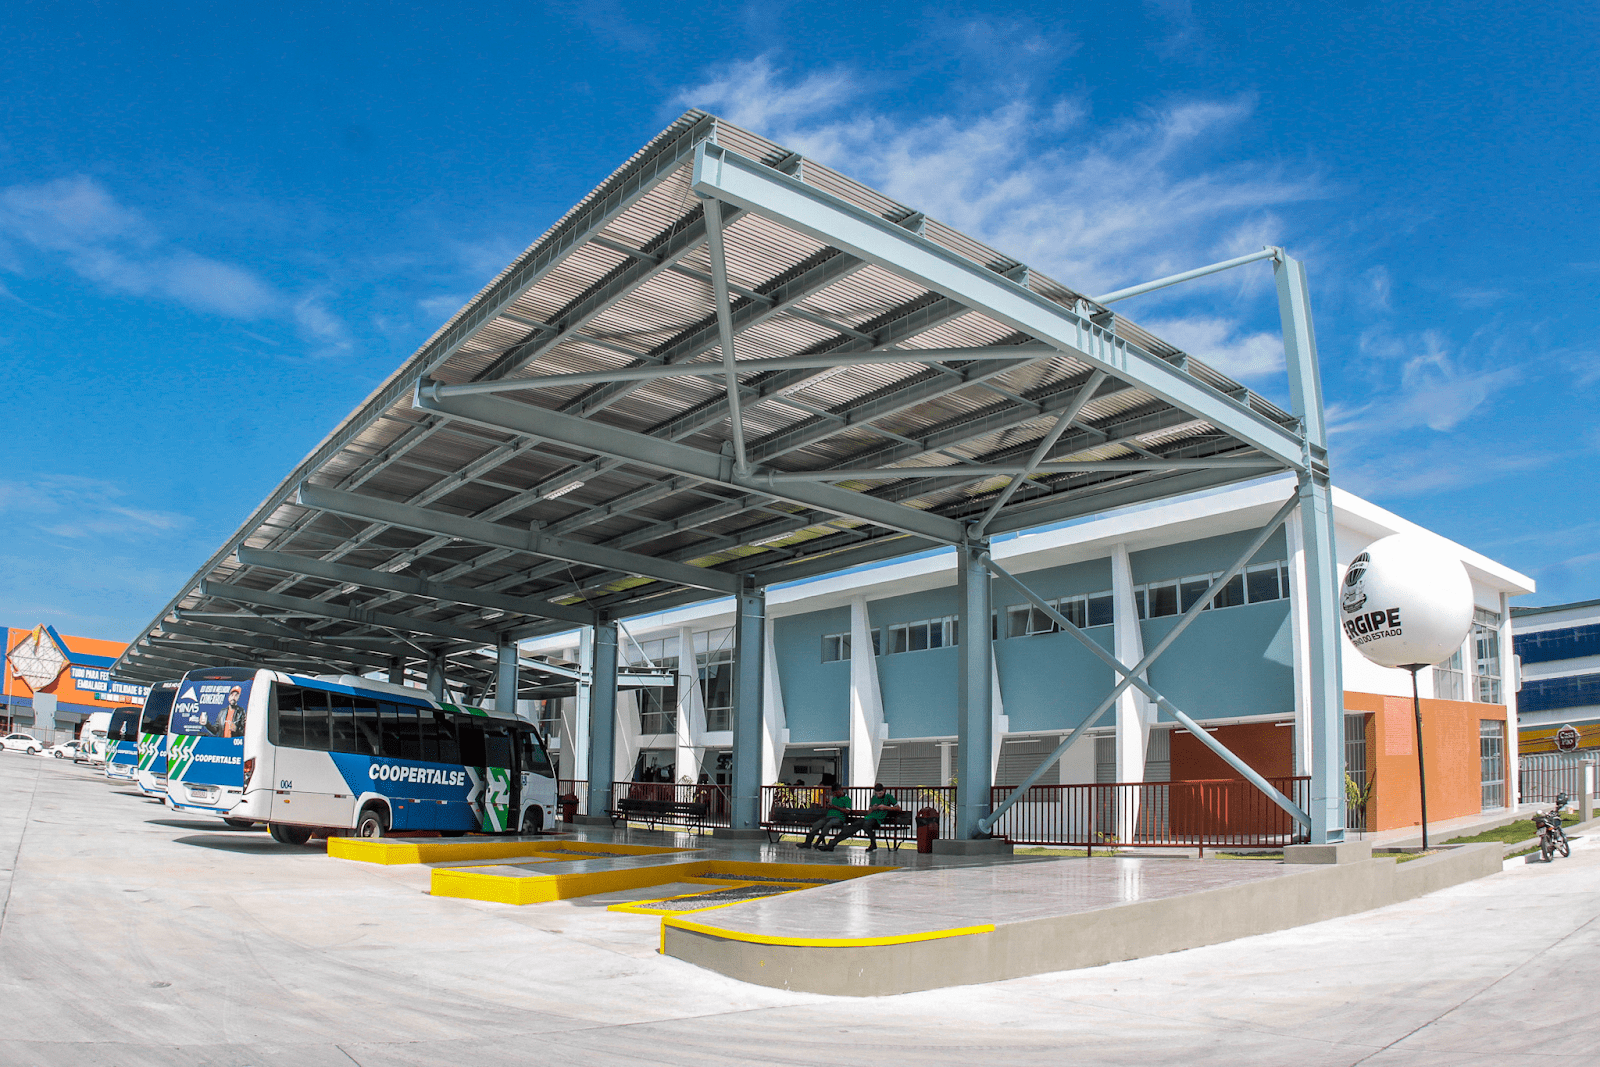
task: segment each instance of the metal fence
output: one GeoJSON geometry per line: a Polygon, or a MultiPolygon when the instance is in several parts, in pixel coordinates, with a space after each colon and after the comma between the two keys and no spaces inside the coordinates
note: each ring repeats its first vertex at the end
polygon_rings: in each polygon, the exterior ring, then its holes
{"type": "Polygon", "coordinates": [[[576,795],[578,802],[576,814],[581,815],[588,815],[588,780],[558,779],[557,784],[558,805],[561,797],[571,794],[576,795]]]}
{"type": "MultiPolygon", "coordinates": [[[[1032,786],[994,825],[993,834],[1015,843],[1114,848],[1149,847],[1279,847],[1302,840],[1304,835],[1291,816],[1246,780],[1221,780],[1032,786]]],[[[1272,778],[1268,781],[1304,810],[1309,807],[1309,777],[1272,778]]],[[[1013,790],[1009,787],[994,787],[992,803],[998,804],[1013,790]]]]}
{"type": "Polygon", "coordinates": [[[1558,793],[1565,793],[1571,798],[1578,799],[1584,787],[1584,767],[1596,765],[1595,778],[1597,795],[1600,795],[1600,766],[1596,766],[1598,754],[1542,753],[1519,757],[1519,796],[1522,803],[1553,803],[1558,793]]]}
{"type": "MultiPolygon", "coordinates": [[[[932,808],[939,814],[939,836],[943,838],[953,837],[955,833],[956,786],[918,786],[914,787],[893,787],[888,790],[895,797],[899,807],[914,818],[922,808],[932,808]]],[[[773,807],[800,808],[820,808],[826,805],[829,792],[818,787],[795,787],[779,785],[762,787],[761,823],[769,823],[773,807]]],[[[863,812],[871,806],[872,787],[846,787],[852,812],[863,812]]]]}
{"type": "Polygon", "coordinates": [[[731,798],[730,787],[706,783],[689,784],[629,782],[614,782],[612,796],[614,806],[625,800],[671,804],[704,805],[704,815],[670,811],[643,813],[628,818],[631,823],[712,829],[731,826],[730,812],[731,798]]]}

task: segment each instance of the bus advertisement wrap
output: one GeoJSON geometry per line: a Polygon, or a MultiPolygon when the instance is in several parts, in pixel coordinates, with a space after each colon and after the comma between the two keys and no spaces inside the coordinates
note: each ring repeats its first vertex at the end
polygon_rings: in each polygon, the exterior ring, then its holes
{"type": "Polygon", "coordinates": [[[391,829],[407,829],[414,820],[423,826],[433,825],[446,829],[504,832],[509,822],[511,797],[510,770],[498,767],[443,766],[418,761],[344,753],[328,753],[353,795],[377,794],[390,800],[391,829]],[[417,804],[426,805],[426,817],[412,809],[417,804]]]}
{"type": "Polygon", "coordinates": [[[244,728],[252,681],[248,680],[186,681],[172,708],[167,756],[169,781],[239,788],[244,786],[243,763],[244,728]]]}

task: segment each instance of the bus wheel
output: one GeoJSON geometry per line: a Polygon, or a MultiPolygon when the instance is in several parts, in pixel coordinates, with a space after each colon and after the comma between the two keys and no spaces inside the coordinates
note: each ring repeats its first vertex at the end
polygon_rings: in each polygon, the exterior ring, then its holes
{"type": "Polygon", "coordinates": [[[385,837],[388,830],[387,822],[381,810],[370,806],[362,811],[354,832],[354,837],[373,839],[385,837]]]}
{"type": "Polygon", "coordinates": [[[519,832],[523,834],[534,834],[542,831],[542,809],[535,806],[527,809],[523,814],[519,832]]]}
{"type": "Polygon", "coordinates": [[[256,825],[253,820],[244,819],[224,818],[224,823],[233,828],[246,830],[251,829],[256,825]]]}
{"type": "Polygon", "coordinates": [[[463,830],[440,830],[439,833],[442,838],[458,838],[464,836],[467,831],[463,830]]]}
{"type": "Polygon", "coordinates": [[[271,838],[280,843],[299,846],[305,845],[310,840],[312,833],[310,828],[273,823],[268,825],[271,838]]]}

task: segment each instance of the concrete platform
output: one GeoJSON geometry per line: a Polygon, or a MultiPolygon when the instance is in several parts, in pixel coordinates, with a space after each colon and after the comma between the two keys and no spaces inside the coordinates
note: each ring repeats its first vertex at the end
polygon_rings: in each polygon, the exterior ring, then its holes
{"type": "Polygon", "coordinates": [[[891,879],[868,879],[731,905],[709,913],[663,919],[662,952],[748,982],[792,990],[873,996],[992,981],[1157,955],[1365,911],[1500,871],[1500,846],[1469,844],[1404,864],[1387,857],[1334,865],[1289,864],[1260,860],[1145,858],[1070,859],[910,871],[891,879]]]}

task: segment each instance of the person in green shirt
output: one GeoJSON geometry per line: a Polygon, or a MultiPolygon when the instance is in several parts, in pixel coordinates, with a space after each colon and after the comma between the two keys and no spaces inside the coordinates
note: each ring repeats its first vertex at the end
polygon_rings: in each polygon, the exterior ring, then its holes
{"type": "Polygon", "coordinates": [[[845,825],[851,813],[850,801],[846,790],[841,786],[835,785],[832,789],[821,819],[814,823],[804,842],[797,847],[805,849],[812,848],[814,843],[818,849],[825,849],[821,842],[828,832],[839,829],[845,825]]]}
{"type": "Polygon", "coordinates": [[[892,814],[901,810],[895,797],[881,782],[874,785],[874,791],[869,801],[868,809],[862,817],[849,823],[826,845],[817,845],[818,850],[831,851],[843,840],[862,830],[866,831],[869,843],[866,851],[871,852],[877,848],[876,831],[892,814]]]}

